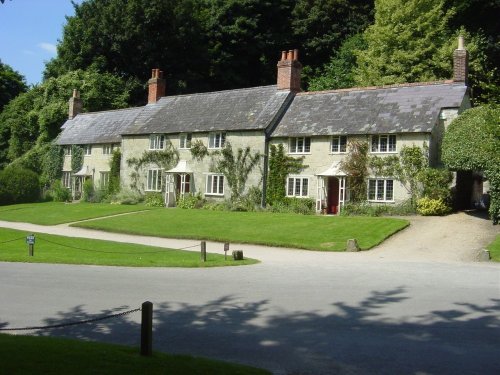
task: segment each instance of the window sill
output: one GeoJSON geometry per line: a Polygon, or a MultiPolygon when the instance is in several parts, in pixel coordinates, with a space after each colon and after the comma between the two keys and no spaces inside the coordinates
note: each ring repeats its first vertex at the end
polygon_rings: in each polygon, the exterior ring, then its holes
{"type": "Polygon", "coordinates": [[[224,194],[212,193],[204,193],[204,196],[209,196],[220,197],[224,197],[224,194]]]}
{"type": "Polygon", "coordinates": [[[300,196],[288,195],[285,197],[290,198],[306,199],[311,197],[308,196],[300,196]]]}
{"type": "Polygon", "coordinates": [[[367,200],[368,202],[373,203],[395,203],[395,200],[367,200]]]}
{"type": "Polygon", "coordinates": [[[311,152],[302,152],[296,153],[288,152],[288,155],[310,155],[313,153],[311,152]]]}

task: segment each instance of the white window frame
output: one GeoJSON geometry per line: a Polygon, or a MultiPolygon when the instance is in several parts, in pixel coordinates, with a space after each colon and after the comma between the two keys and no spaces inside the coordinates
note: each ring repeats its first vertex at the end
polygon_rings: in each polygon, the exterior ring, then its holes
{"type": "Polygon", "coordinates": [[[225,147],[226,137],[226,136],[225,132],[213,132],[209,134],[208,149],[221,149],[225,147]]]}
{"type": "Polygon", "coordinates": [[[72,172],[68,171],[63,171],[61,183],[66,188],[71,188],[72,184],[72,172]]]}
{"type": "Polygon", "coordinates": [[[84,145],[84,156],[90,156],[92,153],[92,145],[84,145]]]}
{"type": "Polygon", "coordinates": [[[225,181],[223,180],[225,179],[223,174],[207,174],[206,182],[205,195],[224,196],[225,181]]]}
{"type": "Polygon", "coordinates": [[[309,197],[310,185],[310,178],[302,176],[287,176],[286,191],[287,197],[305,198],[309,197]]]}
{"type": "Polygon", "coordinates": [[[114,145],[112,144],[104,144],[102,147],[102,151],[104,155],[108,155],[112,154],[114,149],[114,145]]]}
{"type": "Polygon", "coordinates": [[[374,178],[372,179],[368,179],[367,197],[368,201],[373,202],[394,202],[394,179],[378,179],[374,178]],[[389,190],[391,194],[388,195],[389,190]]]}
{"type": "Polygon", "coordinates": [[[72,147],[70,144],[69,146],[65,146],[64,149],[64,155],[67,156],[71,156],[72,154],[72,147]]]}
{"type": "Polygon", "coordinates": [[[149,150],[160,150],[164,149],[165,145],[165,135],[161,134],[152,134],[150,137],[149,150]]]}
{"type": "Polygon", "coordinates": [[[347,151],[347,136],[343,135],[338,135],[340,136],[333,136],[331,140],[331,145],[330,152],[333,154],[339,154],[346,153],[347,151]]]}
{"type": "Polygon", "coordinates": [[[181,133],[179,136],[179,149],[191,149],[192,135],[192,133],[181,133]]]}
{"type": "Polygon", "coordinates": [[[110,176],[110,172],[108,171],[101,171],[100,174],[100,188],[103,189],[108,187],[109,186],[110,176]]]}
{"type": "Polygon", "coordinates": [[[149,191],[155,191],[157,192],[162,190],[162,170],[160,169],[149,169],[147,172],[146,189],[144,190],[149,191]]]}
{"type": "Polygon", "coordinates": [[[289,138],[289,154],[310,154],[311,152],[311,137],[291,137],[293,138],[289,138]]]}
{"type": "Polygon", "coordinates": [[[371,135],[371,145],[370,147],[371,153],[397,153],[397,139],[396,134],[383,134],[379,135],[371,135]]]}

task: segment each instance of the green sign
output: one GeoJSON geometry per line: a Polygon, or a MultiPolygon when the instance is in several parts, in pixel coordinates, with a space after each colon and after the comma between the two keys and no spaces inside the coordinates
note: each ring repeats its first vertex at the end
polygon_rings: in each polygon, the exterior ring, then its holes
{"type": "Polygon", "coordinates": [[[26,236],[26,243],[29,245],[34,245],[35,243],[35,236],[33,234],[26,236]]]}

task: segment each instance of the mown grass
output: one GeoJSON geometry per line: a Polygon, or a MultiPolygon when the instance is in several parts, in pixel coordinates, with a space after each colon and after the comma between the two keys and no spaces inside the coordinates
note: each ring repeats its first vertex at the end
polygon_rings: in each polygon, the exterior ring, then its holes
{"type": "Polygon", "coordinates": [[[4,206],[0,206],[0,220],[19,222],[25,222],[43,225],[53,225],[95,218],[100,217],[152,209],[143,205],[116,205],[100,203],[73,203],[51,202],[43,203],[23,204],[4,206]]]}
{"type": "Polygon", "coordinates": [[[208,240],[237,243],[249,243],[316,250],[340,251],[345,250],[347,239],[356,239],[361,249],[369,249],[379,244],[393,234],[409,225],[407,220],[393,218],[308,216],[292,214],[275,214],[263,212],[234,212],[199,210],[163,209],[107,218],[72,224],[76,226],[114,232],[176,238],[208,240]]]}
{"type": "Polygon", "coordinates": [[[73,374],[77,375],[84,374],[118,375],[127,374],[162,374],[191,375],[261,375],[270,374],[270,372],[260,369],[219,361],[182,355],[172,355],[156,352],[150,357],[139,356],[137,348],[93,342],[48,337],[16,336],[0,334],[0,373],[5,374],[29,375],[34,374],[73,374]]]}
{"type": "MultiPolygon", "coordinates": [[[[43,234],[35,234],[34,256],[29,256],[25,238],[29,233],[15,230],[0,228],[0,261],[17,262],[73,264],[142,267],[208,267],[244,265],[257,263],[257,260],[246,258],[241,261],[234,261],[229,255],[225,261],[223,254],[207,253],[207,262],[201,262],[200,253],[195,251],[177,250],[141,245],[98,240],[81,238],[74,238],[43,234]]],[[[195,244],[199,250],[199,244],[195,244]]]]}
{"type": "Polygon", "coordinates": [[[495,261],[500,262],[500,235],[497,235],[496,239],[490,244],[489,244],[487,248],[490,252],[490,256],[493,261],[495,261]]]}

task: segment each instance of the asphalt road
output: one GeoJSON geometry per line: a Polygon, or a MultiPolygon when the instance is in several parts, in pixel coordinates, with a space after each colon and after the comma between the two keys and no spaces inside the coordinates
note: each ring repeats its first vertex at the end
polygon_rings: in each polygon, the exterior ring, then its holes
{"type": "MultiPolygon", "coordinates": [[[[253,266],[210,269],[158,269],[36,264],[0,263],[0,328],[21,327],[52,324],[87,319],[135,308],[148,299],[154,304],[154,349],[174,353],[186,353],[248,364],[268,369],[278,374],[498,374],[500,369],[500,265],[488,263],[393,262],[385,259],[340,257],[335,254],[303,252],[291,253],[283,249],[276,258],[253,266]]],[[[89,324],[32,333],[42,335],[57,335],[140,346],[140,312],[89,324]]]]}

